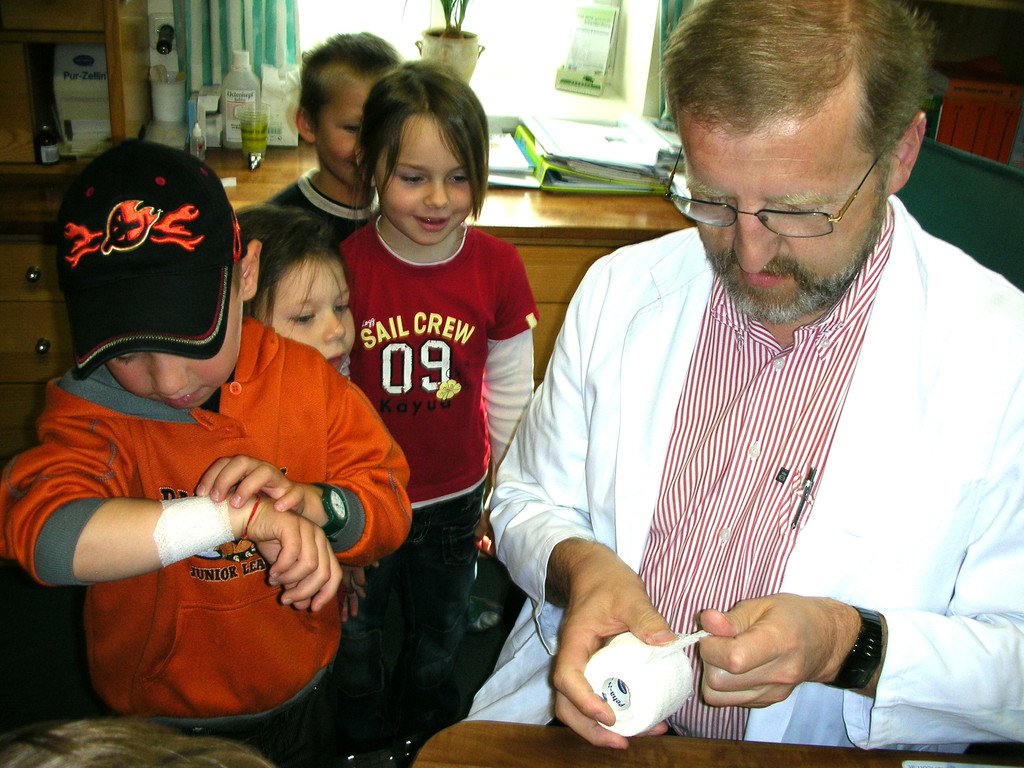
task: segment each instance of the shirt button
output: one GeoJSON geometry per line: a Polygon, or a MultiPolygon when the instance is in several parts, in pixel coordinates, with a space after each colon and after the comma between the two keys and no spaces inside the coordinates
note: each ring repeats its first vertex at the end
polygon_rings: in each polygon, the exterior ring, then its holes
{"type": "Polygon", "coordinates": [[[229,390],[231,394],[236,395],[240,394],[242,390],[242,385],[236,381],[232,381],[229,386],[229,390]]]}
{"type": "Polygon", "coordinates": [[[776,371],[781,371],[785,367],[786,363],[785,358],[778,358],[773,361],[773,366],[776,371]]]}
{"type": "Polygon", "coordinates": [[[759,442],[754,442],[749,446],[748,451],[748,458],[752,460],[756,459],[760,456],[761,448],[759,442]]]}
{"type": "Polygon", "coordinates": [[[724,545],[728,543],[731,537],[731,530],[727,527],[720,530],[719,537],[720,543],[724,545]]]}

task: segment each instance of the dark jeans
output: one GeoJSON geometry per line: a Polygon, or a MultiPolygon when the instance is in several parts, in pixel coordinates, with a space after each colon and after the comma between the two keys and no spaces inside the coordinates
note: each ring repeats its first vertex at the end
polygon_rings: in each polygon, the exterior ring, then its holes
{"type": "Polygon", "coordinates": [[[426,737],[455,722],[461,715],[460,695],[454,675],[456,656],[466,628],[466,610],[475,573],[477,550],[473,530],[481,514],[484,483],[477,488],[453,499],[414,510],[410,534],[398,551],[380,560],[379,568],[367,568],[366,598],[360,601],[358,614],[342,625],[342,638],[333,670],[338,690],[339,748],[349,753],[381,748],[397,738],[426,737]],[[402,647],[390,686],[382,647],[388,603],[394,588],[400,600],[404,627],[402,647]]]}
{"type": "Polygon", "coordinates": [[[327,768],[331,766],[335,753],[335,699],[329,671],[308,694],[284,710],[261,720],[241,727],[200,726],[194,727],[178,727],[182,732],[192,735],[218,736],[242,742],[257,749],[278,768],[327,768]]]}

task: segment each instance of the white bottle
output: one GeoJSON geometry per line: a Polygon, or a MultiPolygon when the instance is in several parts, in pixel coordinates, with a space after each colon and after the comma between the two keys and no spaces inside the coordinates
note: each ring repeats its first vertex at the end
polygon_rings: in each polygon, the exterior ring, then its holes
{"type": "Polygon", "coordinates": [[[201,127],[200,122],[198,119],[194,124],[191,135],[189,149],[191,154],[200,160],[205,160],[206,150],[206,140],[201,127]]]}
{"type": "Polygon", "coordinates": [[[222,85],[222,99],[224,119],[224,147],[241,149],[240,127],[236,112],[243,104],[258,103],[260,99],[260,82],[250,67],[249,51],[233,51],[231,69],[224,78],[222,85]]]}

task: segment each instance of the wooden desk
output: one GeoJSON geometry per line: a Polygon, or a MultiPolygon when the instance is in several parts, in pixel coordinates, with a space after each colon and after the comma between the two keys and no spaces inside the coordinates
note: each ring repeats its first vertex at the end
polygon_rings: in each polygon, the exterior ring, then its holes
{"type": "MultiPolygon", "coordinates": [[[[496,236],[517,242],[573,242],[614,247],[649,239],[687,226],[687,221],[669,204],[657,196],[643,195],[607,195],[552,193],[520,188],[493,188],[488,191],[480,218],[472,223],[496,236]]],[[[240,150],[213,149],[208,151],[207,162],[222,179],[235,179],[234,186],[228,181],[227,194],[233,205],[239,208],[265,201],[317,164],[315,153],[310,145],[302,144],[297,148],[270,148],[265,162],[253,172],[245,168],[240,150]]]]}
{"type": "Polygon", "coordinates": [[[634,738],[626,751],[593,747],[567,728],[478,721],[465,721],[438,733],[424,745],[413,764],[413,768],[563,768],[570,766],[585,768],[901,768],[908,759],[946,763],[1024,766],[1024,761],[977,755],[945,755],[884,750],[864,750],[681,738],[673,736],[634,738]]]}

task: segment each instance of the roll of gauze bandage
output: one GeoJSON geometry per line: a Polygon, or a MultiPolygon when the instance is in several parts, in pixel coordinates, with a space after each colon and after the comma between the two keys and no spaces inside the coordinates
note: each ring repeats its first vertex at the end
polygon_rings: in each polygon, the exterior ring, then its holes
{"type": "Polygon", "coordinates": [[[624,633],[613,638],[608,644],[593,655],[586,666],[584,674],[594,691],[607,702],[615,716],[614,724],[606,727],[613,732],[625,736],[631,736],[645,732],[679,709],[693,693],[693,669],[685,649],[707,634],[702,631],[681,637],[665,646],[647,645],[631,633],[624,633]]]}

